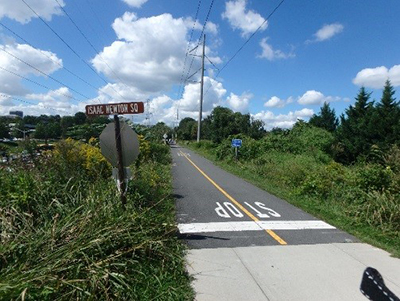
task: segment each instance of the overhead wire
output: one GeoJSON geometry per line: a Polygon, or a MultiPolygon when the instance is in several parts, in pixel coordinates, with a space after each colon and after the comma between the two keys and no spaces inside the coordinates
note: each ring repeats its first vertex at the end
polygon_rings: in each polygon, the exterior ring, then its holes
{"type": "MultiPolygon", "coordinates": [[[[189,51],[191,40],[192,42],[193,35],[199,12],[202,0],[199,0],[197,7],[196,14],[195,12],[194,22],[192,27],[187,45],[186,50],[183,68],[180,80],[180,84],[178,92],[178,97],[179,97],[181,93],[181,88],[182,90],[184,85],[184,81],[183,79],[186,67],[187,59],[190,52],[194,50],[195,49],[193,49],[189,51]]],[[[196,48],[199,46],[197,45],[195,48],[196,48]]]]}
{"type": "MultiPolygon", "coordinates": [[[[69,49],[89,68],[93,73],[105,83],[108,85],[110,84],[110,87],[119,94],[111,84],[109,83],[92,68],[73,48],[56,32],[40,15],[24,0],[20,0],[42,21],[42,22],[45,26],[51,30],[67,47],[69,49]]],[[[123,98],[121,94],[120,96],[123,98]]]]}
{"type": "MultiPolygon", "coordinates": [[[[36,47],[31,43],[23,37],[7,26],[4,23],[0,22],[0,25],[10,32],[25,43],[33,48],[38,50],[42,55],[46,57],[73,76],[81,81],[90,87],[99,92],[99,88],[96,87],[66,67],[57,60],[56,60],[44,51],[36,47]]],[[[101,92],[103,94],[111,98],[113,97],[107,93],[103,91],[101,92]]]]}
{"type": "MultiPolygon", "coordinates": [[[[59,6],[60,8],[68,18],[78,31],[81,35],[86,41],[107,67],[122,84],[127,88],[132,91],[131,89],[118,75],[103,58],[100,53],[97,49],[76,23],[64,8],[59,2],[58,0],[54,0],[59,6]]],[[[119,91],[113,88],[114,91],[122,98],[126,100],[127,100],[119,91]]]]}
{"type": "MultiPolygon", "coordinates": [[[[189,76],[192,66],[193,66],[194,58],[197,54],[197,51],[201,42],[201,40],[204,34],[205,29],[207,25],[212,8],[213,8],[214,0],[212,0],[209,7],[199,38],[196,46],[191,50],[186,52],[185,59],[186,61],[188,54],[195,50],[196,50],[196,54],[192,55],[192,59],[190,63],[190,65],[186,73],[186,76],[180,87],[178,95],[179,98],[177,112],[177,119],[180,106],[180,103],[183,96],[184,88],[185,83],[188,81],[189,76]]],[[[194,30],[195,25],[197,22],[197,18],[195,18],[195,22],[192,29],[191,38],[194,30]]],[[[197,72],[190,76],[191,77],[195,75],[198,71],[197,72]]],[[[200,4],[199,2],[198,9],[199,11],[200,4]]],[[[195,15],[198,16],[198,10],[195,15]]],[[[184,66],[183,73],[184,75],[185,68],[184,66]]],[[[188,46],[190,46],[190,42],[189,41],[188,46]]]]}
{"type": "MultiPolygon", "coordinates": [[[[195,55],[197,55],[198,46],[200,45],[202,38],[204,34],[205,29],[207,25],[210,14],[213,7],[214,1],[215,0],[212,0],[209,7],[204,24],[198,40],[197,46],[195,55]]],[[[195,56],[193,56],[188,70],[187,72],[186,79],[189,74],[193,65],[194,59],[195,56]]]]}
{"type": "Polygon", "coordinates": [[[87,96],[76,90],[50,75],[44,72],[31,64],[16,56],[2,47],[0,47],[0,51],[1,50],[17,60],[28,66],[41,74],[66,87],[72,91],[87,99],[88,100],[90,100],[91,99],[87,96]]]}
{"type": "Polygon", "coordinates": [[[13,96],[1,93],[0,92],[0,97],[13,99],[14,100],[27,104],[35,106],[37,105],[49,110],[51,110],[57,112],[63,113],[65,114],[66,112],[70,114],[71,115],[73,115],[73,112],[68,110],[63,111],[65,110],[56,109],[50,106],[46,106],[46,105],[40,103],[36,104],[20,98],[13,96]]]}
{"type": "MultiPolygon", "coordinates": [[[[249,42],[263,26],[267,23],[274,13],[278,10],[285,0],[281,0],[280,2],[267,17],[262,23],[249,37],[238,49],[223,66],[217,73],[215,77],[216,79],[218,76],[229,64],[239,53],[249,42]]],[[[210,90],[213,85],[213,83],[211,83],[210,87],[207,89],[204,95],[210,90]]]]}
{"type": "Polygon", "coordinates": [[[205,55],[205,57],[209,62],[215,69],[220,70],[210,59],[209,57],[205,55]]]}
{"type": "MultiPolygon", "coordinates": [[[[47,86],[30,79],[24,76],[10,70],[4,68],[0,66],[0,69],[16,76],[20,78],[35,84],[48,90],[52,90],[51,88],[47,87],[47,86]]],[[[74,100],[78,102],[80,102],[81,101],[77,99],[71,95],[68,95],[64,93],[60,92],[58,93],[66,97],[74,100]]]]}

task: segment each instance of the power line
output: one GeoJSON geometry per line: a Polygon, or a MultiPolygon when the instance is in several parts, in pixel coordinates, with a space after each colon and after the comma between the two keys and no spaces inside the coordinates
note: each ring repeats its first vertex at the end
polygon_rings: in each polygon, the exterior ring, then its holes
{"type": "MultiPolygon", "coordinates": [[[[184,64],[180,80],[180,86],[178,92],[178,97],[179,97],[181,93],[181,89],[183,88],[184,82],[183,78],[186,67],[187,58],[188,58],[190,44],[193,37],[194,29],[197,22],[198,15],[200,8],[202,0],[199,0],[197,8],[195,15],[194,21],[190,34],[189,41],[188,41],[185,55],[184,64]]],[[[196,47],[198,47],[197,45],[196,47]]]]}
{"type": "Polygon", "coordinates": [[[32,105],[38,105],[46,109],[47,109],[58,112],[65,113],[67,112],[68,113],[71,115],[74,114],[70,111],[67,111],[56,109],[50,106],[47,106],[40,103],[36,104],[13,96],[0,93],[0,97],[6,98],[10,98],[17,101],[27,104],[32,105]]]}
{"type": "MultiPolygon", "coordinates": [[[[72,75],[84,83],[92,88],[97,91],[99,91],[99,89],[75,73],[70,70],[58,61],[53,58],[44,51],[36,47],[35,46],[20,35],[7,26],[1,22],[0,23],[1,27],[2,26],[14,35],[25,43],[33,48],[39,50],[42,55],[46,57],[72,75]]],[[[111,98],[112,98],[112,96],[104,92],[101,92],[111,98]]]]}
{"type": "Polygon", "coordinates": [[[205,55],[205,57],[213,67],[219,71],[220,69],[210,60],[208,56],[205,55]]]}
{"type": "Polygon", "coordinates": [[[30,67],[38,72],[43,75],[62,85],[66,87],[72,91],[87,99],[88,100],[90,100],[91,99],[78,91],[65,84],[57,79],[48,74],[44,72],[27,62],[14,55],[8,51],[1,47],[0,48],[0,49],[6,53],[14,58],[30,67]]]}
{"type": "MultiPolygon", "coordinates": [[[[217,73],[215,77],[216,79],[218,76],[229,64],[239,53],[248,43],[253,37],[268,21],[272,16],[279,8],[283,3],[286,0],[281,0],[281,1],[268,16],[264,21],[250,36],[239,48],[234,54],[223,66],[217,73]]],[[[209,88],[207,90],[205,94],[206,94],[213,85],[212,83],[209,88]]]]}
{"type": "MultiPolygon", "coordinates": [[[[208,22],[211,11],[213,7],[214,1],[215,0],[212,0],[209,7],[205,20],[203,25],[202,30],[197,43],[196,47],[189,52],[191,52],[194,50],[196,50],[196,52],[193,56],[192,54],[192,59],[189,67],[186,74],[186,78],[184,81],[184,83],[186,83],[188,79],[192,66],[193,66],[194,58],[197,54],[197,50],[198,50],[200,43],[201,45],[201,40],[204,34],[205,29],[208,22]]],[[[180,88],[180,94],[178,95],[179,97],[178,109],[179,111],[180,103],[180,99],[181,99],[183,95],[184,88],[183,85],[181,90],[180,88]]],[[[188,52],[187,51],[186,56],[190,53],[188,52]]]]}
{"type": "MultiPolygon", "coordinates": [[[[96,74],[96,76],[100,78],[104,83],[109,84],[106,80],[102,77],[85,61],[69,44],[52,28],[36,11],[24,0],[21,0],[45,25],[45,26],[49,28],[65,45],[82,61],[92,72],[96,74]]],[[[114,91],[114,88],[111,84],[111,86],[114,91]]]]}
{"type": "MultiPolygon", "coordinates": [[[[201,42],[201,38],[202,38],[207,24],[208,22],[209,17],[214,3],[214,0],[212,0],[210,4],[209,9],[207,13],[205,21],[200,35],[196,48],[196,53],[195,53],[197,56],[197,52],[198,46],[199,46],[201,42]]],[[[193,56],[188,70],[186,75],[186,79],[189,74],[193,64],[194,60],[194,56],[193,56]]]]}
{"type": "MultiPolygon", "coordinates": [[[[61,5],[58,0],[54,0],[59,6],[60,8],[79,32],[86,41],[95,52],[108,68],[122,84],[124,84],[128,89],[132,89],[131,88],[127,86],[124,82],[109,65],[103,58],[100,54],[100,53],[96,48],[90,41],[80,28],[67,12],[61,5]]],[[[115,92],[122,98],[126,100],[124,96],[119,93],[120,92],[112,87],[115,92]]]]}
{"type": "MultiPolygon", "coordinates": [[[[30,79],[23,76],[10,70],[4,68],[0,66],[0,69],[16,76],[20,78],[35,84],[48,90],[51,91],[52,89],[42,84],[30,79]]],[[[68,98],[74,99],[75,101],[79,102],[81,101],[77,99],[70,95],[65,94],[60,92],[60,94],[68,98]]]]}

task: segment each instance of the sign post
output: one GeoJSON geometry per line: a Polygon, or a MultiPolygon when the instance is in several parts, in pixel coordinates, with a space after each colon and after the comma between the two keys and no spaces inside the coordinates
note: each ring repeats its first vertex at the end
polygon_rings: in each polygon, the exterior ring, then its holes
{"type": "Polygon", "coordinates": [[[232,139],[232,145],[231,143],[232,147],[236,148],[235,149],[235,159],[237,162],[238,154],[238,148],[242,146],[242,140],[240,139],[232,139]]]}
{"type": "Polygon", "coordinates": [[[100,146],[102,153],[112,166],[117,168],[117,183],[120,193],[120,198],[124,208],[126,204],[126,192],[127,188],[125,168],[135,161],[139,153],[139,143],[136,133],[129,127],[124,127],[121,132],[121,124],[118,115],[121,114],[139,114],[144,112],[144,106],[143,102],[133,102],[129,103],[103,104],[89,105],[85,107],[87,116],[114,115],[114,123],[109,124],[103,131],[100,136],[100,146]]]}
{"type": "Polygon", "coordinates": [[[120,196],[121,202],[124,207],[125,207],[126,203],[126,187],[124,170],[123,161],[122,147],[121,138],[120,124],[118,115],[114,115],[115,133],[115,137],[118,162],[117,166],[118,170],[118,177],[120,188],[121,195],[120,196]]]}

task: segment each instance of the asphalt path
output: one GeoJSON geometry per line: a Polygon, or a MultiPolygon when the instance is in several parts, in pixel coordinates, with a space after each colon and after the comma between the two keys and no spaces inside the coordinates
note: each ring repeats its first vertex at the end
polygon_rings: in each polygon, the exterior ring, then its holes
{"type": "Polygon", "coordinates": [[[302,245],[358,242],[356,238],[320,220],[279,198],[221,169],[208,160],[187,149],[174,144],[171,148],[173,160],[173,177],[174,195],[176,199],[177,221],[181,237],[185,240],[191,249],[229,248],[255,246],[302,245]]]}

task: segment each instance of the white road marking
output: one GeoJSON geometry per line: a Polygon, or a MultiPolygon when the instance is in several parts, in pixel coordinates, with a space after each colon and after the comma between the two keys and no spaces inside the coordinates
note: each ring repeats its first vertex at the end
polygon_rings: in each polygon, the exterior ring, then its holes
{"type": "Polygon", "coordinates": [[[182,224],[178,224],[178,227],[181,234],[196,233],[221,232],[253,231],[264,230],[295,230],[318,229],[336,229],[336,228],[322,221],[318,220],[300,220],[298,221],[260,221],[256,222],[252,221],[244,222],[220,222],[200,223],[182,224]]]}
{"type": "Polygon", "coordinates": [[[190,157],[191,155],[189,153],[177,152],[177,155],[181,157],[186,157],[184,156],[190,157]]]}

